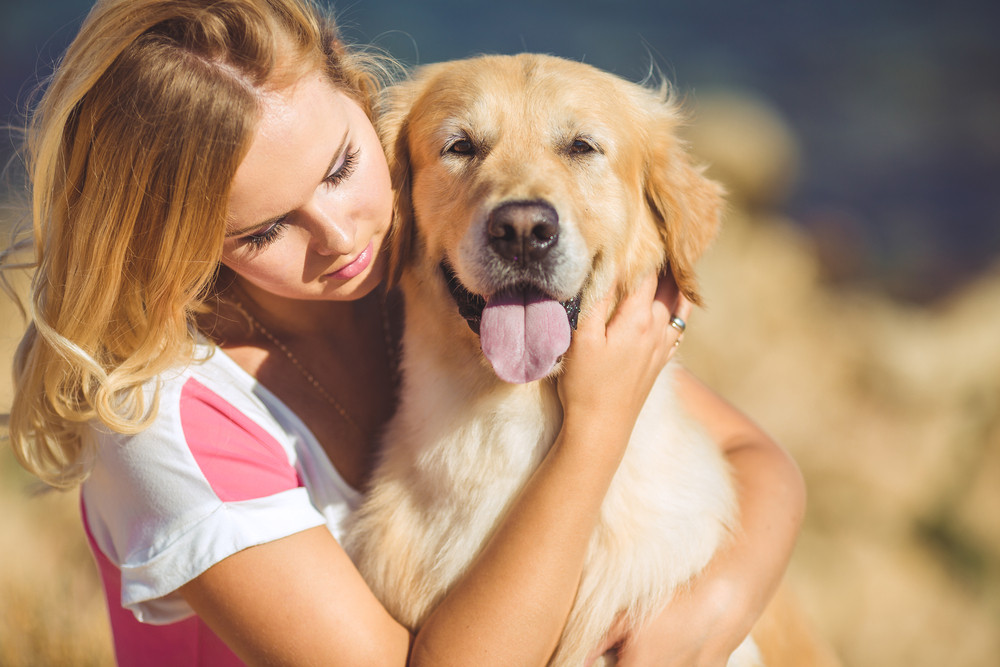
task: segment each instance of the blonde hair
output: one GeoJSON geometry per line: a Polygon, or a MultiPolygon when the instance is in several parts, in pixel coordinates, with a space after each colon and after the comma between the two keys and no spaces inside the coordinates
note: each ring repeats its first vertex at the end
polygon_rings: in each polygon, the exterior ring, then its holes
{"type": "Polygon", "coordinates": [[[21,464],[50,485],[68,487],[84,479],[91,464],[81,433],[95,419],[117,432],[137,433],[156,415],[156,393],[147,396],[142,389],[167,368],[194,358],[194,317],[209,295],[223,246],[229,185],[249,147],[258,116],[261,89],[283,85],[317,66],[371,114],[371,101],[379,86],[369,55],[345,49],[332,24],[307,0],[102,0],[96,4],[57,68],[27,128],[27,163],[30,179],[35,270],[31,290],[29,326],[14,358],[15,392],[9,427],[12,446],[21,464]]]}

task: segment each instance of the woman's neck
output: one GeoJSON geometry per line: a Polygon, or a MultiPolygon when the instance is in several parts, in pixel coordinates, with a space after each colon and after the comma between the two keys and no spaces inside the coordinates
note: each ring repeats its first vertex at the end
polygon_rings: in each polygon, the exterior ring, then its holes
{"type": "Polygon", "coordinates": [[[290,299],[265,291],[246,281],[236,278],[231,286],[221,293],[221,297],[238,303],[280,339],[326,337],[338,338],[356,329],[359,319],[368,313],[379,296],[374,292],[355,300],[343,301],[290,299]]]}

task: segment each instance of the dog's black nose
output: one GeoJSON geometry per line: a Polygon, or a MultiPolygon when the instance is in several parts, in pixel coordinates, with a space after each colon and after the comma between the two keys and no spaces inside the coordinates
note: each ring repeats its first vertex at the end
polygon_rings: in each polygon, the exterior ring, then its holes
{"type": "Polygon", "coordinates": [[[489,215],[487,228],[489,236],[489,243],[500,256],[514,263],[532,262],[541,260],[557,242],[559,231],[558,212],[546,202],[508,202],[494,209],[489,215]]]}

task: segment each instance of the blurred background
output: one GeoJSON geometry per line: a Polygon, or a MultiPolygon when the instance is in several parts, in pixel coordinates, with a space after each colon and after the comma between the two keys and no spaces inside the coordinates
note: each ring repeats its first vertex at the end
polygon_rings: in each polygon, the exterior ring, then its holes
{"type": "MultiPolygon", "coordinates": [[[[352,0],[334,5],[348,41],[376,44],[410,66],[474,54],[540,51],[582,60],[637,82],[656,68],[675,84],[693,115],[686,133],[694,149],[731,194],[723,233],[700,267],[709,307],[695,316],[683,348],[684,362],[774,434],[798,459],[810,488],[810,512],[788,577],[810,616],[847,666],[991,666],[1000,664],[1000,43],[1000,5],[984,0],[843,0],[828,3],[646,0],[509,0],[505,2],[352,0]]],[[[3,449],[0,460],[0,664],[108,664],[111,658],[100,593],[81,533],[73,494],[33,494],[34,488],[3,449]]],[[[33,96],[89,8],[88,0],[48,0],[44,3],[0,1],[0,116],[20,126],[33,96]]],[[[23,325],[6,305],[1,341],[8,357],[23,325]]],[[[14,155],[17,141],[2,136],[0,157],[14,155]]],[[[0,383],[0,409],[10,401],[7,382],[0,383]]]]}

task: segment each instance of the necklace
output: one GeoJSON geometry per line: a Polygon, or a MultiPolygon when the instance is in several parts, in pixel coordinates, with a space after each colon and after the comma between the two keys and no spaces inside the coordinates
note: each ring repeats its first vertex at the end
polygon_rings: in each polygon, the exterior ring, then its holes
{"type": "MultiPolygon", "coordinates": [[[[357,422],[351,415],[323,386],[315,377],[298,359],[285,344],[265,327],[259,320],[252,316],[242,302],[236,295],[231,293],[227,300],[244,316],[251,326],[264,336],[268,341],[284,354],[289,361],[312,386],[317,393],[329,404],[334,408],[344,421],[364,438],[365,434],[357,422]]],[[[383,294],[380,300],[380,311],[384,342],[384,348],[386,359],[390,367],[391,381],[394,388],[398,386],[398,362],[385,302],[387,297],[383,294]]]]}

